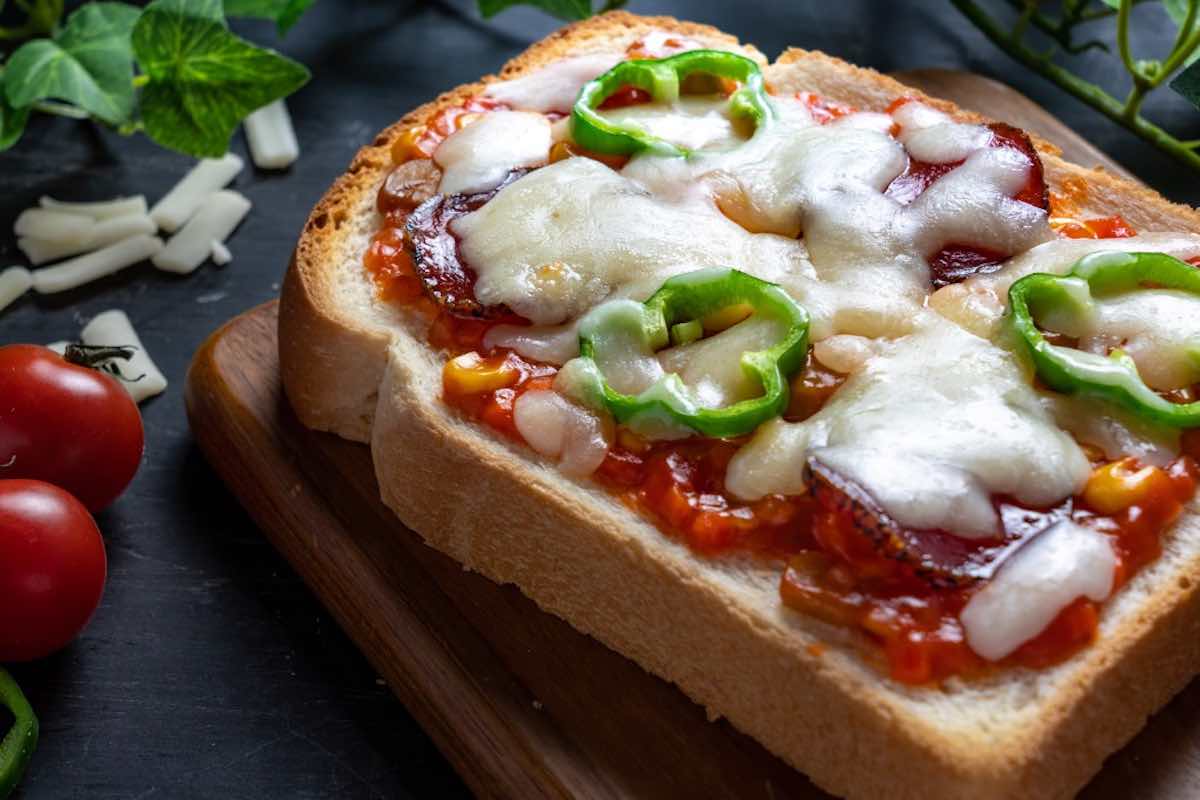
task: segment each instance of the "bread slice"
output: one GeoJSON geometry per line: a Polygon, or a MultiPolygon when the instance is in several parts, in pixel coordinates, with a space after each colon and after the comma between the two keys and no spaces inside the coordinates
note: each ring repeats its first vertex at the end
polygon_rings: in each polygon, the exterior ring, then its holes
{"type": "MultiPolygon", "coordinates": [[[[389,145],[400,131],[481,90],[480,82],[457,88],[409,114],[366,147],[313,211],[284,284],[280,317],[281,362],[286,393],[303,423],[370,444],[384,501],[429,544],[498,582],[514,583],[540,605],[679,686],[715,717],[724,716],[831,792],[853,798],[1057,798],[1070,796],[1200,668],[1200,517],[1193,507],[1168,535],[1164,554],[1103,607],[1100,641],[1060,666],[1045,670],[1006,670],[981,680],[948,682],[940,687],[909,687],[890,681],[871,663],[858,634],[785,610],[778,599],[779,564],[748,557],[700,558],[588,481],[569,480],[551,463],[459,416],[440,399],[442,355],[424,343],[424,322],[406,311],[377,302],[360,259],[379,222],[374,196],[390,168],[389,145]]],[[[670,31],[763,60],[758,52],[709,27],[617,12],[564,28],[506,65],[500,76],[513,77],[569,54],[620,49],[654,29],[670,31]]],[[[1200,232],[1200,215],[1125,180],[1063,162],[1051,145],[1038,141],[1052,190],[1071,180],[1087,181],[1087,215],[1122,214],[1136,229],[1200,232]]],[[[788,50],[766,76],[780,90],[808,89],[864,109],[881,110],[897,97],[921,95],[887,78],[816,52],[788,50]]],[[[944,102],[927,101],[962,118],[975,118],[944,102]]]]}

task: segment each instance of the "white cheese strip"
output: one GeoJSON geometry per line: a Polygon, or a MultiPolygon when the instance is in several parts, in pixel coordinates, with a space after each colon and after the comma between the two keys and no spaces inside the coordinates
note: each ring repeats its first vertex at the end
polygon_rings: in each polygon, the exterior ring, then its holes
{"type": "Polygon", "coordinates": [[[801,423],[773,422],[763,426],[731,461],[726,486],[737,497],[751,501],[772,493],[797,494],[804,492],[804,463],[810,455],[862,486],[898,523],[916,529],[942,529],[969,538],[995,536],[1000,526],[991,498],[1005,494],[1030,507],[1048,507],[1081,490],[1090,472],[1089,462],[1072,438],[1060,430],[1011,354],[933,315],[926,315],[917,333],[880,346],[880,354],[869,359],[814,416],[801,423]]]}
{"type": "Polygon", "coordinates": [[[144,195],[136,195],[131,197],[111,199],[107,201],[85,202],[69,202],[56,200],[47,196],[42,196],[39,201],[41,207],[59,212],[82,215],[98,220],[137,214],[147,214],[147,203],[144,195]]]}
{"type": "Polygon", "coordinates": [[[23,237],[18,240],[18,246],[35,266],[76,254],[90,251],[139,234],[154,234],[157,229],[150,217],[144,213],[132,213],[126,215],[107,217],[96,222],[86,239],[74,241],[68,240],[48,240],[37,238],[23,237]]]}
{"type": "Polygon", "coordinates": [[[80,335],[83,344],[91,346],[116,346],[133,348],[132,357],[127,361],[117,360],[117,364],[121,374],[115,376],[137,403],[163,392],[167,386],[167,380],[151,359],[124,311],[114,309],[99,314],[84,327],[80,335]]]}
{"type": "Polygon", "coordinates": [[[1009,559],[993,579],[969,600],[961,614],[968,645],[983,658],[994,661],[1004,658],[1038,635],[1071,603],[1082,596],[1097,602],[1105,600],[1112,591],[1116,561],[1109,537],[1065,519],[1039,534],[1009,559]]]}
{"type": "Polygon", "coordinates": [[[546,164],[551,143],[551,125],[542,114],[516,111],[496,111],[483,115],[442,142],[434,153],[434,160],[443,170],[438,192],[445,194],[467,194],[485,191],[497,187],[512,169],[546,164]]]}
{"type": "Polygon", "coordinates": [[[154,265],[163,270],[183,274],[192,272],[211,255],[213,241],[224,241],[234,230],[251,208],[251,202],[240,194],[231,190],[223,190],[210,195],[184,227],[169,239],[165,247],[151,259],[154,265]]]}
{"type": "Polygon", "coordinates": [[[243,122],[247,140],[254,164],[261,169],[277,170],[286,168],[296,161],[299,156],[299,146],[285,102],[282,98],[252,112],[243,122]]]}
{"type": "Polygon", "coordinates": [[[65,354],[66,349],[72,343],[67,340],[60,340],[46,345],[47,348],[61,355],[65,354]]]}
{"type": "Polygon", "coordinates": [[[44,294],[68,290],[116,272],[153,256],[163,248],[162,241],[156,237],[145,235],[137,235],[90,253],[33,272],[34,290],[44,294]]]}
{"type": "Polygon", "coordinates": [[[32,275],[27,269],[17,266],[12,266],[0,272],[0,310],[2,310],[20,297],[34,285],[32,275]]]}
{"type": "Polygon", "coordinates": [[[219,266],[224,266],[232,261],[232,254],[228,248],[220,241],[214,239],[211,243],[211,258],[214,263],[219,266]]]}
{"type": "Polygon", "coordinates": [[[491,83],[484,89],[484,95],[505,104],[514,109],[543,113],[552,111],[569,112],[584,84],[605,72],[625,57],[619,53],[593,53],[558,60],[538,70],[514,79],[491,83]]]}
{"type": "Polygon", "coordinates": [[[14,225],[14,233],[19,237],[30,237],[64,243],[86,242],[96,224],[90,217],[40,208],[32,208],[24,210],[17,218],[14,225]]]}
{"type": "Polygon", "coordinates": [[[240,172],[243,166],[243,160],[231,152],[219,159],[203,159],[152,208],[150,216],[161,229],[170,233],[177,231],[197,210],[211,194],[223,188],[240,172]]]}

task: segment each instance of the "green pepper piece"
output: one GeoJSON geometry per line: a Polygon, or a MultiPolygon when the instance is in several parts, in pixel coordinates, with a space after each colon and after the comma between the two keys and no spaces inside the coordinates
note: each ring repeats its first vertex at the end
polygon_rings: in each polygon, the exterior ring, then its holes
{"type": "Polygon", "coordinates": [[[0,798],[8,797],[17,785],[27,768],[38,740],[39,724],[34,712],[20,689],[7,671],[0,667],[0,703],[12,713],[14,720],[11,728],[0,742],[0,798]]]}
{"type": "Polygon", "coordinates": [[[1173,403],[1160,396],[1141,379],[1133,359],[1119,349],[1106,356],[1050,344],[1036,325],[1035,316],[1079,310],[1090,301],[1092,293],[1115,293],[1135,290],[1149,284],[1158,287],[1181,290],[1200,295],[1200,270],[1182,261],[1161,253],[1100,252],[1084,257],[1065,275],[1033,273],[1015,282],[1009,290],[1011,326],[1028,351],[1039,376],[1051,388],[1067,394],[1077,393],[1101,398],[1129,409],[1143,419],[1175,428],[1200,427],[1200,401],[1184,404],[1173,403]]]}
{"type": "Polygon", "coordinates": [[[737,270],[716,268],[687,273],[669,279],[643,304],[621,299],[600,306],[585,317],[580,326],[580,357],[571,368],[593,404],[605,406],[619,422],[689,431],[720,439],[748,434],[764,422],[782,413],[789,401],[788,377],[803,366],[808,350],[809,314],[780,287],[737,270]],[[743,302],[753,308],[754,315],[775,320],[787,327],[782,341],[767,349],[742,353],[741,368],[763,386],[763,394],[720,408],[704,408],[694,401],[678,373],[667,373],[638,395],[623,394],[609,385],[595,360],[597,337],[621,326],[652,351],[667,346],[671,330],[743,302]]]}
{"type": "Polygon", "coordinates": [[[775,117],[775,111],[765,91],[761,71],[753,60],[734,53],[712,50],[694,50],[655,60],[645,59],[622,62],[584,86],[573,107],[571,121],[573,139],[583,148],[598,153],[630,155],[646,149],[663,156],[688,156],[692,152],[650,134],[638,127],[610,122],[596,109],[610,96],[625,86],[632,86],[648,92],[656,102],[674,102],[679,96],[681,83],[689,75],[699,73],[737,80],[742,84],[729,98],[731,115],[752,118],[757,128],[775,117]]]}

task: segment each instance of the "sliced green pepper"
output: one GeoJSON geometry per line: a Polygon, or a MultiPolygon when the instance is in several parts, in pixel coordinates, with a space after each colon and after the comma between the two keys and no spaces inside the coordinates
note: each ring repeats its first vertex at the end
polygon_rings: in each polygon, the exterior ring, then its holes
{"type": "Polygon", "coordinates": [[[699,270],[669,279],[643,304],[623,299],[603,304],[585,317],[580,326],[580,356],[570,367],[591,402],[606,407],[618,421],[629,424],[636,429],[696,433],[717,439],[745,435],[786,409],[789,396],[788,377],[802,367],[808,351],[809,314],[780,287],[734,269],[699,270]],[[620,393],[608,383],[596,361],[597,338],[621,334],[650,354],[672,342],[694,341],[702,318],[737,304],[747,304],[755,315],[781,323],[786,332],[778,343],[767,349],[742,353],[741,368],[762,386],[763,394],[719,408],[701,407],[677,373],[666,373],[638,395],[620,393]]]}
{"type": "Polygon", "coordinates": [[[1020,279],[1009,290],[1011,326],[1030,353],[1038,375],[1051,388],[1061,392],[1090,395],[1121,405],[1147,420],[1176,428],[1200,427],[1200,401],[1184,404],[1173,403],[1160,396],[1143,381],[1132,358],[1118,348],[1107,356],[1049,344],[1036,324],[1034,316],[1085,311],[1093,293],[1100,294],[1125,292],[1149,286],[1181,290],[1200,295],[1200,270],[1182,261],[1161,253],[1101,252],[1084,257],[1065,275],[1035,273],[1020,279]]]}
{"type": "Polygon", "coordinates": [[[645,150],[668,156],[688,156],[690,151],[651,134],[639,127],[610,122],[597,110],[609,96],[628,85],[644,90],[657,102],[673,102],[678,99],[682,81],[691,74],[706,74],[738,81],[742,85],[728,98],[732,116],[750,118],[758,127],[774,117],[774,110],[765,91],[761,71],[753,60],[734,53],[712,50],[694,50],[655,60],[633,60],[620,63],[583,87],[572,110],[572,135],[576,143],[587,150],[599,153],[629,155],[645,150]]]}
{"type": "Polygon", "coordinates": [[[18,686],[7,671],[0,667],[0,704],[11,712],[14,719],[12,726],[0,742],[0,798],[5,798],[14,790],[27,768],[38,740],[39,724],[34,712],[18,686]]]}

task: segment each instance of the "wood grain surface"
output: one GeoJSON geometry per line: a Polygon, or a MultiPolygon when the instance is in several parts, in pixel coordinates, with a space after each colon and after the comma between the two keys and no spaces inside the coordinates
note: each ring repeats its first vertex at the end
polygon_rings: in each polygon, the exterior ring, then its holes
{"type": "MultiPolygon", "coordinates": [[[[280,390],[276,349],[276,305],[270,302],[239,316],[215,333],[197,353],[188,376],[186,403],[194,434],[209,461],[267,535],[329,609],[476,793],[484,797],[631,797],[823,798],[825,793],[723,721],[713,722],[678,690],[540,609],[514,589],[491,583],[423,544],[380,503],[367,447],[304,429],[294,418],[280,390]]],[[[1200,684],[1194,683],[1154,718],[1133,742],[1110,760],[1082,795],[1093,800],[1136,797],[1157,800],[1200,797],[1200,684]]],[[[948,95],[976,83],[982,111],[1038,131],[1080,160],[1116,168],[1085,142],[1063,140],[1046,112],[1002,86],[974,77],[925,70],[902,78],[930,92],[948,95]]]]}

